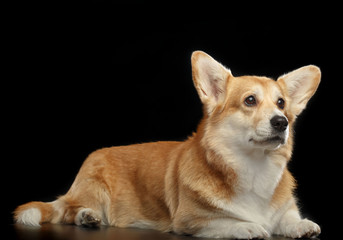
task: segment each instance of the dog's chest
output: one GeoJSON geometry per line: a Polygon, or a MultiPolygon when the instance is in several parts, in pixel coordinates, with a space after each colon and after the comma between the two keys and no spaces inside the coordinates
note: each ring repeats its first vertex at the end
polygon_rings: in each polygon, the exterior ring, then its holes
{"type": "Polygon", "coordinates": [[[236,169],[238,177],[238,187],[242,193],[249,194],[249,193],[254,194],[264,199],[270,199],[272,196],[276,187],[280,180],[285,166],[282,162],[276,162],[267,156],[265,157],[247,158],[243,158],[239,160],[236,169]]]}
{"type": "Polygon", "coordinates": [[[245,159],[247,158],[239,160],[235,170],[237,172],[238,182],[235,195],[230,201],[224,200],[218,200],[217,202],[225,212],[232,217],[248,221],[258,222],[264,225],[269,225],[273,215],[275,212],[270,203],[275,190],[281,178],[285,164],[276,163],[269,158],[261,159],[245,159]]]}

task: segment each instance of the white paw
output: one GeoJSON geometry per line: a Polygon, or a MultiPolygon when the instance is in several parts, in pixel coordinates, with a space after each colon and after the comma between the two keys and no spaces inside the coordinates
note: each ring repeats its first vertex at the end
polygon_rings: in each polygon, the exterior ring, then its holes
{"type": "Polygon", "coordinates": [[[239,239],[263,239],[268,238],[271,236],[270,235],[261,225],[254,223],[249,223],[241,222],[243,223],[238,223],[232,226],[231,228],[232,238],[239,239]]]}
{"type": "Polygon", "coordinates": [[[307,219],[304,219],[296,223],[286,226],[285,236],[295,238],[300,238],[304,237],[307,238],[314,237],[319,235],[321,231],[320,227],[315,223],[307,219]]]}

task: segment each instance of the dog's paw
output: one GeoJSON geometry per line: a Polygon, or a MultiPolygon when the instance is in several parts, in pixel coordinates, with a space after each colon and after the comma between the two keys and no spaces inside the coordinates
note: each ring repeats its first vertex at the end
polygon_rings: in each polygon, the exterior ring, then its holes
{"type": "Polygon", "coordinates": [[[304,219],[296,223],[291,224],[287,226],[286,225],[286,230],[285,234],[287,237],[296,238],[309,238],[318,236],[321,232],[321,230],[319,226],[315,223],[307,219],[304,219]]]}
{"type": "Polygon", "coordinates": [[[270,236],[270,234],[260,225],[255,223],[251,223],[241,222],[243,223],[238,223],[233,226],[232,226],[231,230],[232,234],[232,238],[239,239],[262,239],[269,238],[270,236]]]}
{"type": "Polygon", "coordinates": [[[94,228],[99,227],[101,223],[101,219],[97,215],[92,209],[85,208],[85,209],[80,210],[76,217],[76,223],[77,225],[81,225],[85,227],[90,227],[94,228]]]}

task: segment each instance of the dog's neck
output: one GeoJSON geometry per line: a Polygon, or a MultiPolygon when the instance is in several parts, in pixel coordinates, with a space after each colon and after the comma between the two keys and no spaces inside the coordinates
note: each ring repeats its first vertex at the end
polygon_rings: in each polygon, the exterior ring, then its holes
{"type": "Polygon", "coordinates": [[[242,191],[253,192],[257,195],[271,197],[274,190],[282,175],[288,161],[290,157],[288,149],[292,143],[292,139],[289,139],[286,144],[275,150],[268,150],[261,148],[253,148],[242,145],[231,145],[223,142],[219,142],[210,141],[210,137],[206,135],[203,121],[199,126],[197,133],[193,136],[192,141],[196,141],[199,149],[200,149],[209,165],[218,171],[222,172],[223,176],[235,173],[239,186],[242,191]]]}

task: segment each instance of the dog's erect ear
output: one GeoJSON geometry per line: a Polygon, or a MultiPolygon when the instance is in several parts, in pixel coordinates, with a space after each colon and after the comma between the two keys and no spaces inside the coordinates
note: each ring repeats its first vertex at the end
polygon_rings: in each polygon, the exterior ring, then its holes
{"type": "Polygon", "coordinates": [[[226,88],[228,77],[232,76],[230,71],[207,54],[201,51],[194,51],[191,58],[192,68],[193,81],[201,100],[207,109],[208,113],[211,113],[218,104],[224,101],[226,93],[226,88]]]}
{"type": "Polygon", "coordinates": [[[282,76],[277,80],[280,84],[283,87],[287,89],[291,102],[291,111],[296,114],[294,115],[298,115],[302,112],[310,98],[313,96],[317,89],[320,82],[321,76],[321,72],[319,68],[313,65],[310,65],[300,68],[282,76]]]}

